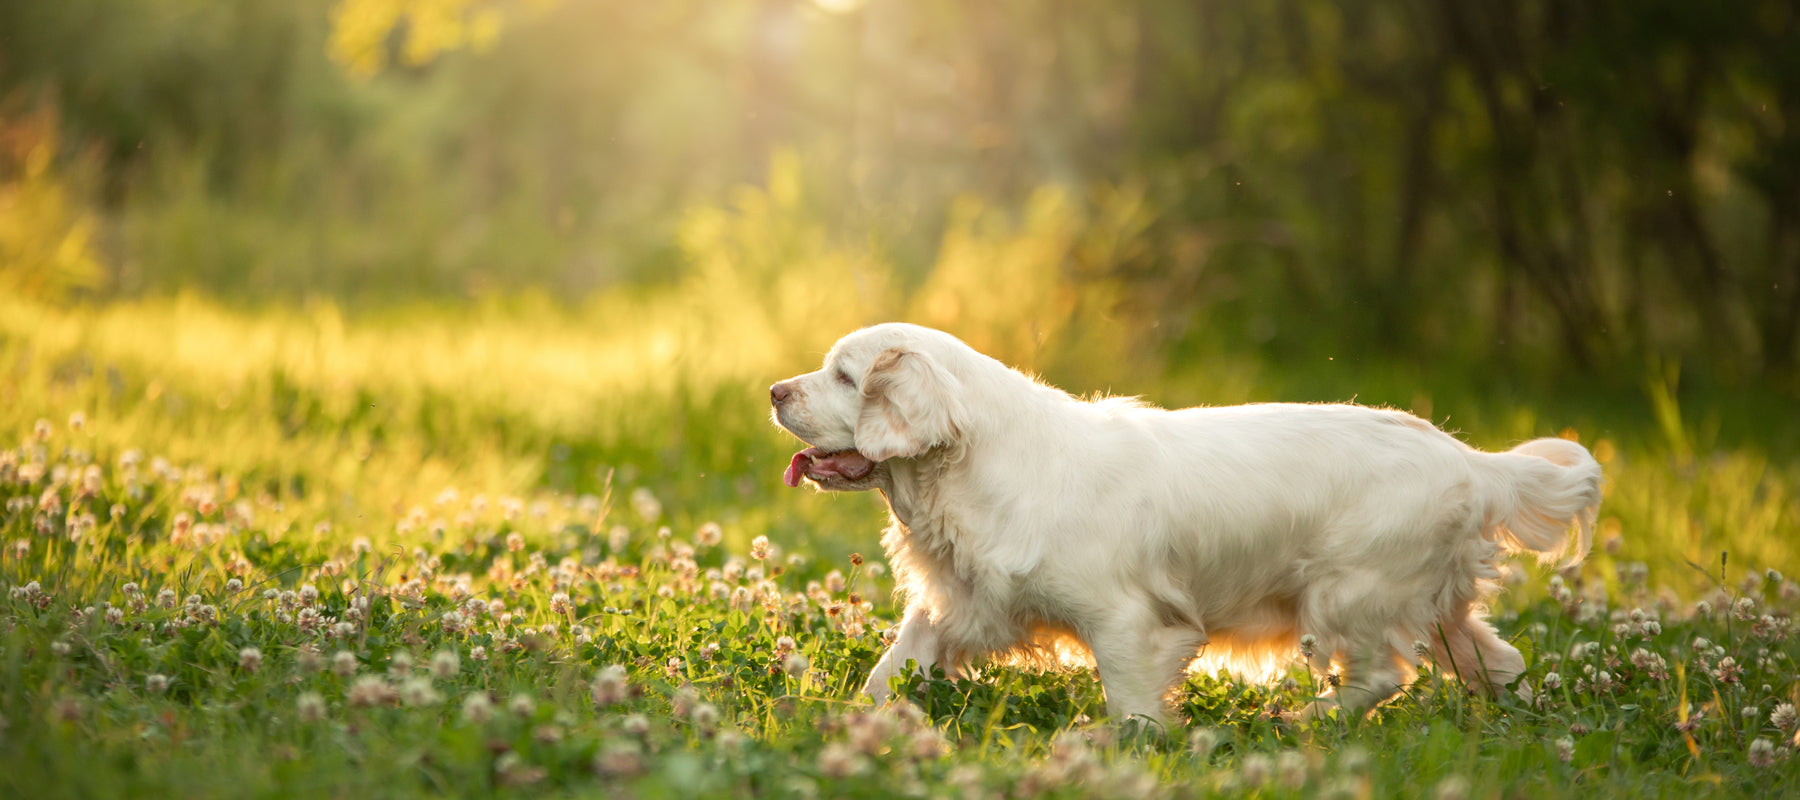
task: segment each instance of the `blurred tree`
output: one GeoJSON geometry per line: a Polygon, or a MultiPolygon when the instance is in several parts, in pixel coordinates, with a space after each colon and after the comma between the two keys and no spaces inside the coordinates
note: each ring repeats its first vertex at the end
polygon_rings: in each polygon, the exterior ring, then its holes
{"type": "Polygon", "coordinates": [[[0,91],[47,98],[72,140],[102,146],[103,219],[117,222],[121,291],[201,282],[220,292],[403,297],[545,286],[576,294],[696,269],[674,244],[686,208],[715,207],[739,184],[767,185],[778,152],[795,152],[811,225],[862,246],[912,292],[954,248],[972,206],[1023,240],[1039,236],[1032,198],[1132,196],[1131,237],[1120,247],[1063,246],[1031,273],[1054,267],[1117,306],[1116,324],[1154,327],[1142,340],[1179,345],[1204,341],[1272,356],[1386,354],[1640,372],[1646,363],[1684,362],[1740,379],[1800,379],[1800,88],[1800,11],[1784,0],[1469,3],[1450,0],[1110,0],[665,0],[657,3],[475,0],[65,0],[0,4],[0,91]]]}

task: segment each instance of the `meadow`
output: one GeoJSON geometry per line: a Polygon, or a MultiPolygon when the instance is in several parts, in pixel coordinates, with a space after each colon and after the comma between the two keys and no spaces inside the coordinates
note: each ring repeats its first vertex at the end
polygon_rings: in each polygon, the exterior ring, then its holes
{"type": "Polygon", "coordinates": [[[1504,390],[1457,373],[1378,363],[1281,368],[1223,350],[1161,369],[1120,368],[1073,323],[1044,339],[1008,344],[1016,320],[970,312],[958,321],[969,337],[1080,392],[1129,388],[1162,405],[1341,398],[1411,407],[1489,447],[1540,434],[1578,437],[1604,461],[1609,483],[1596,550],[1584,565],[1559,571],[1520,562],[1493,615],[1531,664],[1511,697],[1476,696],[1432,666],[1372,718],[1289,725],[1274,715],[1304,703],[1328,678],[1295,666],[1272,682],[1195,674],[1178,698],[1185,723],[1165,731],[1123,728],[1106,719],[1094,675],[991,669],[972,682],[911,678],[904,703],[877,709],[855,695],[896,615],[876,538],[885,516],[876,497],[785,490],[778,477],[794,444],[766,420],[766,384],[813,367],[826,345],[869,310],[806,294],[820,289],[717,269],[706,282],[600,296],[575,310],[533,298],[355,314],[322,300],[300,307],[239,308],[192,295],[71,307],[0,298],[0,590],[0,794],[7,796],[253,796],[1388,797],[1778,796],[1800,788],[1797,746],[1800,478],[1782,422],[1758,438],[1738,414],[1757,402],[1656,381],[1623,395],[1531,384],[1504,390]],[[784,302],[821,310],[796,321],[784,302]]]}

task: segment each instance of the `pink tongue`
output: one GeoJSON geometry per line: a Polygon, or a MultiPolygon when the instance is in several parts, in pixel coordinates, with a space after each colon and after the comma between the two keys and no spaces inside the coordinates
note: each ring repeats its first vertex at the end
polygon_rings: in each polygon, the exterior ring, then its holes
{"type": "Polygon", "coordinates": [[[796,453],[792,458],[784,474],[784,483],[791,488],[799,487],[804,467],[810,464],[812,458],[820,454],[817,448],[810,448],[796,453]]]}
{"type": "Polygon", "coordinates": [[[861,480],[874,469],[875,463],[853,450],[827,454],[814,447],[809,447],[793,456],[784,474],[784,482],[790,487],[798,487],[804,477],[810,473],[814,478],[834,476],[851,480],[861,480]]]}

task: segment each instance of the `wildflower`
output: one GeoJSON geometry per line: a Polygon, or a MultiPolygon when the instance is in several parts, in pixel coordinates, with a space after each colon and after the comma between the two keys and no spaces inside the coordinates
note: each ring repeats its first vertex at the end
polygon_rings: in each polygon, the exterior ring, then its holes
{"type": "Polygon", "coordinates": [[[525,545],[524,536],[520,533],[516,531],[508,534],[505,541],[508,552],[519,552],[523,550],[525,545]]]}
{"type": "Polygon", "coordinates": [[[237,578],[230,578],[225,585],[225,591],[229,593],[236,593],[242,591],[243,587],[243,582],[237,578]]]}
{"type": "Polygon", "coordinates": [[[366,675],[357,679],[345,696],[352,707],[368,707],[390,703],[396,696],[393,687],[384,679],[375,675],[366,675]]]}
{"type": "Polygon", "coordinates": [[[34,426],[34,437],[41,442],[49,440],[53,433],[53,428],[51,423],[46,419],[38,419],[34,426]]]}
{"type": "Polygon", "coordinates": [[[146,681],[146,690],[153,694],[160,694],[166,691],[169,687],[170,679],[165,675],[157,673],[147,676],[146,681]]]}
{"type": "Polygon", "coordinates": [[[309,607],[315,605],[319,599],[319,590],[312,584],[308,583],[301,586],[299,590],[299,600],[301,605],[309,607]]]}
{"type": "Polygon", "coordinates": [[[1439,782],[1433,795],[1439,800],[1464,800],[1468,795],[1470,788],[1470,783],[1467,778],[1460,775],[1452,775],[1439,782]]]}
{"type": "Polygon", "coordinates": [[[604,776],[611,777],[629,777],[641,773],[644,768],[641,746],[634,742],[626,741],[610,741],[595,756],[595,770],[604,776]]]}
{"type": "Polygon", "coordinates": [[[428,680],[423,678],[410,678],[402,684],[399,691],[400,698],[406,705],[414,707],[435,705],[443,699],[428,680]]]}
{"type": "Polygon", "coordinates": [[[488,654],[485,646],[474,646],[470,653],[470,658],[475,661],[484,661],[488,660],[488,654]]]}
{"type": "Polygon", "coordinates": [[[1749,745],[1747,757],[1748,762],[1752,767],[1765,768],[1772,766],[1776,763],[1776,753],[1774,743],[1767,739],[1758,738],[1749,745]]]}
{"type": "Polygon", "coordinates": [[[1718,662],[1711,673],[1714,678],[1724,683],[1735,684],[1741,679],[1742,668],[1732,656],[1726,656],[1718,662]]]}
{"type": "Polygon", "coordinates": [[[1738,620],[1747,621],[1756,618],[1756,602],[1753,598],[1746,596],[1738,598],[1733,605],[1733,614],[1738,620]]]}
{"type": "Polygon", "coordinates": [[[550,610],[555,614],[565,616],[570,612],[571,600],[568,594],[560,592],[552,594],[550,601],[550,610]]]}
{"type": "Polygon", "coordinates": [[[50,648],[55,655],[66,656],[72,650],[71,645],[65,641],[58,640],[51,643],[50,648]]]}
{"type": "Polygon", "coordinates": [[[315,692],[304,692],[296,699],[296,712],[299,719],[303,722],[310,723],[320,721],[326,714],[326,705],[322,696],[315,692]]]}
{"type": "Polygon", "coordinates": [[[722,528],[718,523],[709,521],[701,525],[694,536],[697,544],[703,547],[714,547],[722,542],[722,528]]]}
{"type": "Polygon", "coordinates": [[[644,522],[654,522],[662,516],[662,504],[648,488],[638,487],[632,491],[629,500],[634,511],[644,522]]]}
{"type": "Polygon", "coordinates": [[[759,561],[765,561],[771,557],[771,546],[768,537],[764,535],[759,535],[752,540],[750,554],[752,559],[759,561]]]}
{"type": "Polygon", "coordinates": [[[720,713],[716,707],[708,703],[700,703],[694,706],[690,714],[690,718],[696,728],[703,732],[709,732],[718,724],[720,713]]]}
{"type": "Polygon", "coordinates": [[[240,648],[238,661],[240,669],[252,673],[257,672],[263,662],[263,654],[260,649],[252,646],[240,648]]]}
{"type": "Polygon", "coordinates": [[[648,719],[641,714],[632,714],[623,719],[622,728],[627,734],[640,737],[648,733],[650,728],[648,719]]]}
{"type": "Polygon", "coordinates": [[[1306,757],[1298,751],[1290,750],[1281,753],[1277,756],[1275,767],[1277,781],[1279,785],[1290,790],[1298,790],[1305,785],[1308,775],[1308,767],[1306,757]]]}
{"type": "Polygon", "coordinates": [[[1800,713],[1797,713],[1794,704],[1784,702],[1776,705],[1770,714],[1769,720],[1771,724],[1779,730],[1785,732],[1791,731],[1800,725],[1800,713]]]}
{"type": "Polygon", "coordinates": [[[790,678],[802,678],[810,666],[808,659],[803,654],[794,653],[786,658],[783,664],[783,669],[790,678]]]}
{"type": "Polygon", "coordinates": [[[831,743],[822,749],[818,757],[818,770],[824,775],[836,778],[847,778],[863,772],[867,765],[867,760],[844,743],[831,743]]]}
{"type": "Polygon", "coordinates": [[[619,665],[610,665],[600,670],[589,686],[593,701],[597,707],[611,706],[623,701],[628,693],[627,675],[624,667],[619,665]]]}
{"type": "Polygon", "coordinates": [[[1696,602],[1694,608],[1695,615],[1703,618],[1712,616],[1713,610],[1713,605],[1708,601],[1703,599],[1696,602]]]}
{"type": "Polygon", "coordinates": [[[453,634],[464,630],[466,626],[465,619],[462,614],[456,611],[449,611],[442,616],[440,622],[442,628],[445,633],[453,634]]]}
{"type": "Polygon", "coordinates": [[[389,663],[389,670],[390,676],[396,679],[404,678],[409,676],[413,667],[413,661],[410,653],[403,651],[397,651],[390,656],[389,663]]]}
{"type": "Polygon", "coordinates": [[[1316,646],[1316,637],[1312,634],[1305,634],[1300,639],[1299,644],[1302,657],[1309,660],[1313,658],[1316,646]]]}
{"type": "Polygon", "coordinates": [[[844,575],[838,570],[833,570],[825,576],[824,587],[827,591],[833,594],[838,594],[843,592],[846,587],[846,580],[844,575]]]}
{"type": "MultiPolygon", "coordinates": [[[[177,595],[171,588],[165,587],[158,592],[157,599],[157,604],[164,608],[173,608],[176,602],[177,595]]],[[[33,586],[37,582],[33,582],[33,586]]]]}
{"type": "Polygon", "coordinates": [[[535,699],[528,693],[517,693],[509,700],[508,707],[510,712],[516,716],[523,717],[531,716],[536,708],[535,699]]]}
{"type": "Polygon", "coordinates": [[[333,673],[341,677],[349,677],[357,673],[358,663],[355,654],[349,651],[340,650],[333,655],[331,668],[333,673]]]}
{"type": "Polygon", "coordinates": [[[683,668],[684,662],[678,657],[670,657],[665,665],[665,672],[672,677],[679,675],[683,668]]]}
{"type": "Polygon", "coordinates": [[[485,692],[476,691],[466,697],[462,704],[462,713],[465,719],[475,724],[484,724],[493,717],[493,705],[491,700],[485,692]]]}
{"type": "Polygon", "coordinates": [[[122,623],[124,616],[124,610],[116,606],[107,608],[105,615],[105,619],[110,624],[116,626],[122,623]]]}
{"type": "Polygon", "coordinates": [[[1421,659],[1427,658],[1430,652],[1430,648],[1428,644],[1421,640],[1415,640],[1413,644],[1413,650],[1416,656],[1421,659]]]}
{"type": "Polygon", "coordinates": [[[1242,780],[1247,786],[1260,786],[1268,782],[1273,768],[1273,760],[1264,753],[1251,753],[1244,757],[1240,766],[1239,773],[1242,780]]]}
{"type": "Polygon", "coordinates": [[[451,650],[441,650],[434,655],[430,664],[430,670],[433,676],[440,680],[449,680],[455,677],[460,671],[460,661],[457,653],[451,650]]]}
{"type": "Polygon", "coordinates": [[[795,650],[796,646],[796,641],[790,636],[783,635],[776,640],[776,650],[775,655],[779,658],[784,657],[795,650]]]}
{"type": "Polygon", "coordinates": [[[333,626],[331,631],[334,636],[341,639],[346,639],[354,635],[356,631],[356,627],[353,623],[345,621],[340,621],[333,626]]]}
{"type": "Polygon", "coordinates": [[[1558,757],[1563,763],[1571,763],[1574,752],[1574,741],[1572,737],[1565,736],[1560,738],[1555,741],[1555,745],[1558,757]]]}
{"type": "Polygon", "coordinates": [[[1548,691],[1554,691],[1560,688],[1563,684],[1562,676],[1557,672],[1553,671],[1545,675],[1542,682],[1543,688],[1548,691]]]}

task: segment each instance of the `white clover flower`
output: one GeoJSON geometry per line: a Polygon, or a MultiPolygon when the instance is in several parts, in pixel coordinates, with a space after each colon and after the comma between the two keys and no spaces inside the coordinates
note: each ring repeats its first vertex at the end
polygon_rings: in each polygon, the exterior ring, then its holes
{"type": "Polygon", "coordinates": [[[800,678],[805,675],[811,664],[805,655],[795,653],[788,656],[783,663],[783,671],[792,678],[800,678]]]}
{"type": "Polygon", "coordinates": [[[1218,731],[1209,727],[1200,727],[1191,731],[1187,738],[1188,749],[1199,759],[1203,762],[1207,760],[1220,742],[1221,738],[1218,731]]]}
{"type": "Polygon", "coordinates": [[[708,733],[719,723],[720,713],[716,707],[708,703],[699,703],[693,707],[689,717],[697,729],[708,733]]]}
{"type": "Polygon", "coordinates": [[[721,526],[717,522],[708,521],[700,526],[695,535],[695,542],[702,547],[714,547],[721,543],[723,534],[721,526]]]}
{"type": "Polygon", "coordinates": [[[523,717],[531,716],[536,708],[536,700],[528,693],[517,693],[509,700],[508,707],[510,712],[516,716],[523,717]]]}
{"type": "Polygon", "coordinates": [[[490,720],[494,713],[492,701],[485,692],[478,691],[470,694],[465,698],[462,704],[462,713],[464,718],[475,724],[483,724],[490,720]]]}
{"type": "Polygon", "coordinates": [[[1558,757],[1562,762],[1567,763],[1571,762],[1573,757],[1575,741],[1572,737],[1565,736],[1560,738],[1555,741],[1555,745],[1558,757]]]}
{"type": "Polygon", "coordinates": [[[146,690],[153,694],[160,694],[166,691],[169,687],[170,679],[165,675],[157,673],[147,676],[146,681],[146,690]]]}
{"type": "Polygon", "coordinates": [[[661,517],[663,508],[661,503],[651,491],[643,487],[639,487],[634,489],[630,495],[630,503],[635,513],[645,522],[653,522],[661,517]]]}
{"type": "Polygon", "coordinates": [[[630,714],[623,720],[622,729],[629,735],[640,737],[648,733],[651,727],[648,720],[643,714],[630,714]]]}
{"type": "Polygon", "coordinates": [[[623,701],[630,694],[625,667],[615,664],[602,668],[590,684],[590,692],[595,706],[602,707],[614,705],[623,701]]]}
{"type": "Polygon", "coordinates": [[[629,777],[641,773],[644,769],[641,746],[634,742],[616,740],[607,743],[596,755],[594,765],[597,772],[606,777],[629,777]]]}
{"type": "Polygon", "coordinates": [[[1747,755],[1747,760],[1750,765],[1757,768],[1766,768],[1774,765],[1777,761],[1775,744],[1768,739],[1758,738],[1749,745],[1747,755]]]}
{"type": "Polygon", "coordinates": [[[1552,671],[1545,675],[1542,682],[1544,689],[1552,691],[1560,688],[1563,684],[1562,676],[1557,672],[1552,671]]]}
{"type": "Polygon", "coordinates": [[[333,655],[331,668],[333,673],[341,677],[348,677],[354,675],[358,669],[358,661],[354,653],[350,651],[340,650],[333,655]]]}
{"type": "Polygon", "coordinates": [[[311,723],[323,719],[326,713],[326,704],[323,697],[315,692],[304,692],[296,699],[296,712],[298,717],[302,722],[311,723]]]}
{"type": "Polygon", "coordinates": [[[355,681],[346,695],[348,702],[354,707],[367,707],[386,704],[393,701],[396,695],[393,687],[382,677],[375,675],[363,675],[355,681]]]}
{"type": "Polygon", "coordinates": [[[418,707],[436,705],[443,699],[427,678],[412,678],[405,681],[399,689],[399,695],[403,703],[412,707],[418,707]]]}
{"type": "Polygon", "coordinates": [[[430,670],[433,676],[440,680],[449,680],[455,677],[460,671],[460,660],[456,652],[449,650],[441,650],[434,655],[430,664],[430,670]]]}
{"type": "Polygon", "coordinates": [[[1800,724],[1800,713],[1797,714],[1795,704],[1784,702],[1776,705],[1770,714],[1770,723],[1779,730],[1786,732],[1795,730],[1800,724]]]}
{"type": "Polygon", "coordinates": [[[263,662],[263,653],[258,647],[248,646],[240,649],[238,656],[238,662],[240,669],[252,673],[259,670],[263,662]]]}

